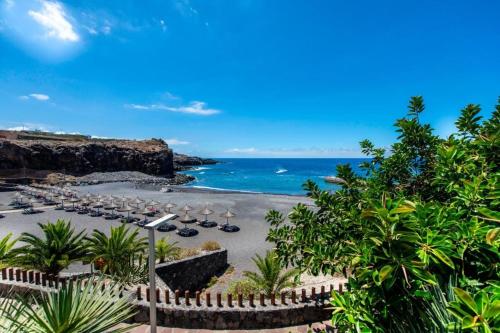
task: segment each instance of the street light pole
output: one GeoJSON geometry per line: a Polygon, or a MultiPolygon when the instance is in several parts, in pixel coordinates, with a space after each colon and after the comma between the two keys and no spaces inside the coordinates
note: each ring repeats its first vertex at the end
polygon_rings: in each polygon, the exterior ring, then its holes
{"type": "Polygon", "coordinates": [[[176,217],[176,214],[168,214],[158,219],[145,225],[145,228],[148,229],[149,243],[149,256],[148,260],[149,268],[149,288],[150,310],[150,333],[157,333],[156,307],[157,300],[156,297],[156,283],[155,262],[156,264],[155,255],[155,237],[154,233],[157,227],[166,222],[176,217]]]}
{"type": "Polygon", "coordinates": [[[155,234],[154,236],[155,228],[153,227],[148,229],[149,235],[149,276],[150,310],[150,333],[156,333],[157,324],[156,319],[156,285],[155,276],[156,278],[155,269],[155,234]]]}

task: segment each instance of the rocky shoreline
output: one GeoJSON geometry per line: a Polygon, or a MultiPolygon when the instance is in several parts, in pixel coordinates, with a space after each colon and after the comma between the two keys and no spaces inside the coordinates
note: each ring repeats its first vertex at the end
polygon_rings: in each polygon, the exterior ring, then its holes
{"type": "Polygon", "coordinates": [[[182,185],[194,180],[193,176],[177,173],[172,177],[168,178],[159,176],[155,176],[135,171],[118,171],[114,172],[96,172],[79,177],[75,177],[72,179],[68,179],[67,182],[75,186],[90,185],[94,185],[106,183],[123,182],[129,182],[137,184],[144,184],[160,186],[178,185],[182,185]]]}

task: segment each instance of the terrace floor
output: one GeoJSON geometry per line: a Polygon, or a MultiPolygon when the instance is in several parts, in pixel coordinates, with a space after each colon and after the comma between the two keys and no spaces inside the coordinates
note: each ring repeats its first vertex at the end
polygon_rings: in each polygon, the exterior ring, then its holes
{"type": "MultiPolygon", "coordinates": [[[[321,323],[316,323],[311,326],[306,325],[290,327],[273,329],[251,330],[221,330],[213,331],[215,330],[193,329],[174,328],[160,327],[157,328],[157,333],[207,333],[211,332],[230,333],[262,332],[277,333],[306,333],[310,331],[315,332],[322,332],[323,330],[326,332],[334,332],[333,328],[330,324],[330,322],[325,322],[321,323]]],[[[147,325],[142,325],[129,332],[132,333],[150,333],[150,327],[147,325]]]]}

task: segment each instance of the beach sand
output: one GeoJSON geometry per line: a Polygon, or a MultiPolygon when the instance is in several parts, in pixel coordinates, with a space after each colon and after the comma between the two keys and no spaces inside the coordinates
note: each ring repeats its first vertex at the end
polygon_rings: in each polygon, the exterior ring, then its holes
{"type": "MultiPolygon", "coordinates": [[[[132,183],[123,183],[111,183],[73,187],[82,195],[88,193],[133,197],[138,196],[146,200],[156,200],[162,203],[172,202],[178,205],[172,212],[180,214],[179,209],[186,204],[193,207],[192,215],[200,219],[204,217],[197,213],[207,204],[215,213],[209,216],[209,220],[214,220],[219,223],[224,223],[225,219],[219,216],[228,208],[238,215],[229,222],[238,226],[242,229],[236,233],[226,233],[214,228],[206,229],[191,223],[190,227],[198,229],[199,233],[196,237],[184,238],[179,236],[173,232],[156,232],[156,239],[169,236],[171,241],[177,241],[179,247],[196,247],[208,240],[215,240],[228,250],[228,259],[239,274],[244,270],[254,270],[254,265],[251,259],[256,253],[263,255],[267,249],[271,249],[273,245],[265,240],[270,226],[265,220],[266,213],[271,209],[275,209],[285,214],[289,212],[293,206],[300,202],[311,204],[310,198],[296,196],[226,192],[178,187],[174,188],[174,192],[164,193],[150,189],[139,189],[132,183]]],[[[19,212],[3,214],[7,217],[0,219],[0,238],[11,232],[17,237],[23,232],[29,232],[38,235],[42,234],[36,222],[54,221],[58,219],[70,220],[77,231],[84,230],[90,234],[96,228],[108,234],[110,226],[118,226],[122,224],[118,221],[109,221],[102,218],[94,218],[89,216],[50,209],[46,209],[43,213],[34,215],[23,215],[19,212]]],[[[0,193],[0,210],[9,209],[8,205],[15,192],[0,193]]],[[[68,270],[74,272],[88,271],[90,267],[74,264],[68,270]]],[[[147,231],[139,227],[141,235],[147,236],[147,231]]],[[[182,224],[177,221],[172,222],[179,228],[183,228],[182,224]]],[[[131,224],[130,228],[139,228],[131,224]]]]}

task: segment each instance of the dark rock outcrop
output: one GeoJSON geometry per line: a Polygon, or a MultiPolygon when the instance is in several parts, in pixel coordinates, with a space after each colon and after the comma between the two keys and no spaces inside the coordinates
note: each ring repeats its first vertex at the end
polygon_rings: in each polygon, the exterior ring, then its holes
{"type": "Polygon", "coordinates": [[[128,140],[102,140],[72,141],[30,140],[18,140],[0,139],[0,170],[18,170],[22,169],[58,171],[74,175],[82,175],[94,172],[126,171],[138,171],[153,175],[160,175],[172,178],[174,174],[173,161],[173,153],[163,141],[159,140],[136,141],[128,140]]]}
{"type": "Polygon", "coordinates": [[[203,165],[214,164],[218,163],[216,160],[212,159],[206,159],[198,157],[192,156],[190,156],[183,154],[174,153],[173,159],[174,163],[174,170],[177,171],[187,170],[191,168],[189,167],[203,165]]]}

